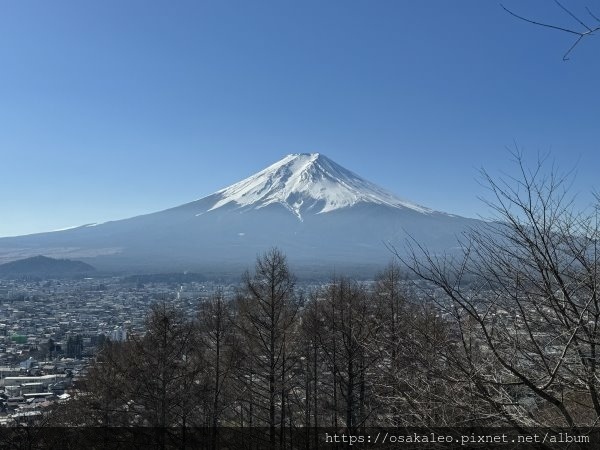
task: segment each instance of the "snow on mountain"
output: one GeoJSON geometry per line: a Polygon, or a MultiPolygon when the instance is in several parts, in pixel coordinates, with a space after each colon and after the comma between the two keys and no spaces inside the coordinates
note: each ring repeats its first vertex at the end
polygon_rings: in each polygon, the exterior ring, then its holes
{"type": "Polygon", "coordinates": [[[303,211],[315,214],[323,213],[355,205],[360,202],[364,202],[402,208],[408,208],[423,213],[430,213],[432,210],[401,199],[346,169],[319,153],[302,153],[289,155],[256,174],[217,192],[213,195],[219,199],[208,211],[214,210],[226,205],[234,204],[239,207],[251,206],[257,209],[276,203],[280,204],[302,220],[303,211]]]}

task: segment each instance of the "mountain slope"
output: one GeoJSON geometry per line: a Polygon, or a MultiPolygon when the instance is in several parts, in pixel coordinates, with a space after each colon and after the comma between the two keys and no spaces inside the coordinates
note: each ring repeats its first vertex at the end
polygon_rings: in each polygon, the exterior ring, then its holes
{"type": "Polygon", "coordinates": [[[436,252],[456,246],[456,235],[479,222],[428,209],[402,199],[353,173],[320,154],[294,154],[241,181],[201,199],[166,210],[133,218],[49,233],[0,239],[0,261],[40,254],[81,259],[85,258],[99,269],[164,270],[219,270],[225,266],[237,271],[251,263],[257,254],[274,245],[278,246],[289,255],[291,261],[298,265],[322,265],[328,267],[357,266],[386,263],[392,256],[385,244],[392,243],[401,246],[408,234],[436,252]]]}

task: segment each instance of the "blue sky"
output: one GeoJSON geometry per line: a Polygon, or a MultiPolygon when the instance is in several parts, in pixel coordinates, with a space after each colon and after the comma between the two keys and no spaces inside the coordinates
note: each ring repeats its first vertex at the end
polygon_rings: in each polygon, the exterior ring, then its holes
{"type": "MultiPolygon", "coordinates": [[[[478,0],[276,1],[63,1],[0,2],[0,236],[29,233],[132,216],[163,209],[200,198],[261,169],[291,152],[320,152],[349,169],[403,197],[432,208],[473,217],[486,212],[476,196],[484,194],[476,173],[483,167],[494,173],[512,170],[507,149],[517,143],[529,160],[550,150],[558,168],[578,169],[573,187],[582,205],[592,200],[588,192],[598,187],[599,149],[599,43],[592,38],[579,44],[566,63],[561,58],[573,41],[569,35],[520,22],[503,11],[498,2],[478,0]]],[[[578,25],[552,2],[505,0],[505,5],[526,16],[566,26],[578,25]]],[[[585,18],[585,1],[563,0],[574,11],[585,18]]]]}

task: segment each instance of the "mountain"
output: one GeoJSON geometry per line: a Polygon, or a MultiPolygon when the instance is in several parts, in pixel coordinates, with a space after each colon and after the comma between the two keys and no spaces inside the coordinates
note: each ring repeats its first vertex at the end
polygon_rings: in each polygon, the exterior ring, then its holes
{"type": "Polygon", "coordinates": [[[39,256],[32,257],[11,262],[0,265],[0,278],[15,278],[28,277],[51,278],[62,278],[88,274],[95,271],[95,268],[88,264],[82,262],[63,259],[54,259],[39,255],[39,256]]]}
{"type": "Polygon", "coordinates": [[[250,177],[198,200],[159,212],[117,221],[88,225],[66,230],[0,239],[0,261],[38,254],[83,259],[103,270],[157,271],[191,270],[209,274],[229,270],[233,273],[250,265],[258,254],[273,246],[281,247],[295,266],[316,267],[317,272],[353,267],[357,269],[384,264],[393,257],[386,244],[402,246],[406,237],[410,236],[434,251],[448,250],[456,246],[456,236],[470,226],[476,226],[479,221],[432,210],[400,198],[337,164],[322,154],[292,154],[250,177]]]}

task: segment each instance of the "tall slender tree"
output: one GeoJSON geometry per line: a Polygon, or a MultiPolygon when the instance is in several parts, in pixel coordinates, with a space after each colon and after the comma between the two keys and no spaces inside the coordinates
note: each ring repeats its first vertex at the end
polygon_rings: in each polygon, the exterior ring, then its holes
{"type": "Polygon", "coordinates": [[[269,442],[271,447],[275,446],[277,425],[283,426],[285,415],[285,394],[289,388],[289,377],[295,359],[290,357],[298,309],[295,299],[295,279],[288,266],[285,255],[278,248],[273,248],[257,259],[254,274],[246,272],[243,278],[243,294],[239,303],[239,317],[237,322],[246,341],[247,367],[245,379],[249,381],[247,386],[256,400],[254,415],[259,422],[269,427],[269,442]]]}

